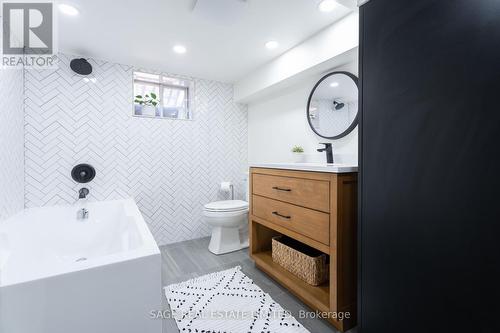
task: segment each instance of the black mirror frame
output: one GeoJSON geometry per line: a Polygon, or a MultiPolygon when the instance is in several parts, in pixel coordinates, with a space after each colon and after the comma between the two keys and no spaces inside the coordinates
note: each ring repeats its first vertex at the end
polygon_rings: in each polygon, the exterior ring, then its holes
{"type": "Polygon", "coordinates": [[[309,110],[311,101],[315,91],[320,84],[326,79],[331,76],[337,74],[343,74],[349,77],[353,80],[356,85],[358,89],[358,99],[359,97],[359,90],[358,77],[357,77],[351,73],[343,71],[336,71],[328,74],[323,77],[316,83],[311,92],[308,99],[306,110],[306,116],[310,127],[316,135],[320,136],[320,137],[333,140],[342,138],[346,136],[355,129],[358,124],[359,108],[359,103],[358,106],[358,112],[355,118],[348,128],[343,132],[338,135],[331,137],[324,136],[317,132],[313,126],[311,122],[309,110]]]}

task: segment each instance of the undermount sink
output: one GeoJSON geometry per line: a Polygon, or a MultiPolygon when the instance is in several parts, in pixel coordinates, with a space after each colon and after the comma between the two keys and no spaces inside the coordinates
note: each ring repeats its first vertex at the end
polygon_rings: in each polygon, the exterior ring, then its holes
{"type": "Polygon", "coordinates": [[[358,165],[352,165],[335,163],[331,164],[325,163],[256,163],[249,166],[253,167],[283,169],[295,170],[310,171],[326,172],[337,173],[343,173],[358,172],[358,165]]]}

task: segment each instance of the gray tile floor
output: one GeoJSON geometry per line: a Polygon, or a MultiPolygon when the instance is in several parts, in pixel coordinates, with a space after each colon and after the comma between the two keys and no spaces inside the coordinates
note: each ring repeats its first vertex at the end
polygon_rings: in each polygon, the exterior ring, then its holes
{"type": "MultiPolygon", "coordinates": [[[[286,310],[290,311],[297,320],[312,333],[337,332],[335,328],[323,320],[317,319],[299,319],[298,314],[299,310],[311,311],[310,309],[281,286],[255,267],[248,254],[248,249],[218,256],[214,255],[208,251],[209,238],[202,238],[164,246],[160,248],[162,256],[162,280],[164,286],[174,283],[181,282],[192,278],[238,266],[242,266],[242,271],[248,276],[286,310]]],[[[163,321],[163,333],[174,333],[178,331],[175,321],[172,319],[167,319],[163,321]]],[[[163,298],[163,305],[164,309],[168,309],[168,304],[164,296],[163,298]]],[[[355,330],[350,330],[349,333],[355,333],[355,330]]]]}

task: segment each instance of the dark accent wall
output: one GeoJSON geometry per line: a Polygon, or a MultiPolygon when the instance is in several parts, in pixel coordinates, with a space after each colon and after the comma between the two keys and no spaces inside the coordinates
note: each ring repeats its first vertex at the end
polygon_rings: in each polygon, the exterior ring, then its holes
{"type": "Polygon", "coordinates": [[[500,163],[500,0],[372,0],[361,8],[360,51],[361,110],[360,119],[360,269],[359,312],[361,333],[404,332],[500,332],[499,268],[500,264],[500,163]]]}

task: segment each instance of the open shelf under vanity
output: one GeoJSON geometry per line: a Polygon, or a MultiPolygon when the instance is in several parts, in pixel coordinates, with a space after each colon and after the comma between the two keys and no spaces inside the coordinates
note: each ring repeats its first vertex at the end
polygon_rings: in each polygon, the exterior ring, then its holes
{"type": "Polygon", "coordinates": [[[317,286],[312,286],[301,280],[291,273],[273,262],[271,251],[263,251],[265,252],[254,253],[253,258],[259,268],[278,281],[286,283],[288,288],[292,289],[294,293],[308,305],[317,308],[321,311],[329,312],[330,287],[328,282],[316,287],[317,286]]]}
{"type": "Polygon", "coordinates": [[[356,326],[356,267],[356,223],[357,173],[338,174],[334,173],[299,171],[264,168],[250,168],[250,214],[249,218],[250,244],[250,254],[256,266],[282,285],[311,308],[324,313],[328,321],[342,332],[356,326]],[[326,254],[329,262],[329,280],[318,286],[310,285],[272,260],[272,237],[285,236],[326,254]],[[345,317],[339,321],[339,316],[345,317]]]}

